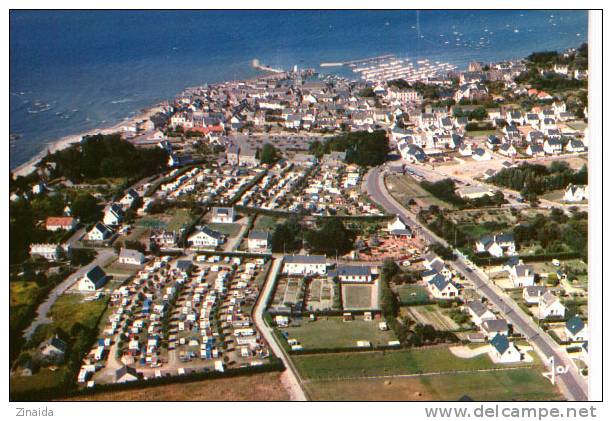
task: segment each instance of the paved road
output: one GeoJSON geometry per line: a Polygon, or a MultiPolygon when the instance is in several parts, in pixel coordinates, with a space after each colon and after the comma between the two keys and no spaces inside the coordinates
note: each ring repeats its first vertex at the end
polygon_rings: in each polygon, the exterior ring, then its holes
{"type": "Polygon", "coordinates": [[[281,268],[283,258],[276,257],[272,261],[272,265],[265,283],[254,309],[254,322],[257,328],[261,333],[275,356],[281,359],[286,367],[285,371],[281,375],[281,381],[287,390],[292,401],[304,401],[308,400],[302,386],[297,370],[289,357],[282,348],[276,341],[271,327],[267,326],[264,320],[264,315],[266,304],[274,289],[274,286],[277,275],[281,268]]]}
{"type": "MultiPolygon", "coordinates": [[[[464,258],[460,256],[451,266],[471,281],[476,289],[501,311],[504,316],[513,326],[515,330],[520,332],[527,338],[548,366],[548,358],[553,357],[556,365],[562,365],[568,368],[567,373],[556,375],[557,383],[564,394],[569,400],[580,401],[588,401],[588,386],[586,381],[579,373],[575,364],[563,349],[557,344],[526,314],[521,310],[515,302],[490,282],[487,276],[478,270],[469,269],[464,258]]],[[[390,196],[384,184],[384,167],[377,167],[368,172],[365,182],[367,191],[371,198],[385,208],[388,212],[400,215],[410,227],[428,243],[438,242],[448,247],[446,242],[420,224],[412,214],[390,196]]]]}
{"type": "Polygon", "coordinates": [[[74,273],[69,276],[52,290],[50,292],[48,296],[39,306],[36,313],[37,315],[31,324],[24,332],[23,338],[29,339],[39,325],[50,323],[51,319],[47,315],[50,309],[57,299],[60,296],[82,277],[85,273],[96,265],[101,265],[112,256],[115,254],[113,249],[109,248],[97,249],[97,254],[94,260],[89,264],[79,269],[74,273]]]}

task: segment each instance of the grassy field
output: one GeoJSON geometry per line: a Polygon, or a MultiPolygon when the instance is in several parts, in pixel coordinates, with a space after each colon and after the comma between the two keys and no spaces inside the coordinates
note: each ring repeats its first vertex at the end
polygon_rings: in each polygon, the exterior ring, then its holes
{"type": "Polygon", "coordinates": [[[409,285],[401,285],[397,287],[397,291],[401,305],[411,305],[421,303],[425,301],[429,300],[429,295],[427,291],[424,287],[417,285],[409,285]]]}
{"type": "Polygon", "coordinates": [[[185,383],[178,383],[123,391],[98,393],[93,395],[75,398],[69,400],[90,401],[287,401],[289,397],[281,382],[279,373],[266,373],[248,376],[242,376],[223,379],[214,379],[185,383]]]}
{"type": "Polygon", "coordinates": [[[137,227],[146,228],[156,228],[170,230],[178,230],[192,222],[192,219],[187,209],[171,209],[160,215],[151,215],[140,218],[136,224],[137,227]]]}
{"type": "Polygon", "coordinates": [[[441,375],[436,375],[383,379],[361,379],[346,381],[315,381],[305,384],[312,400],[365,401],[456,401],[466,394],[476,401],[546,401],[563,400],[563,396],[540,373],[537,368],[521,368],[512,370],[466,373],[448,373],[441,375]]]}
{"type": "Polygon", "coordinates": [[[396,340],[396,338],[392,331],[382,331],[378,329],[378,322],[374,321],[364,322],[362,317],[358,316],[354,321],[348,322],[343,322],[341,317],[322,317],[313,322],[303,321],[301,327],[291,327],[281,329],[289,333],[289,338],[296,339],[300,342],[305,349],[331,348],[344,347],[355,347],[358,340],[366,340],[371,342],[373,346],[380,345],[387,345],[389,341],[396,340]]]}
{"type": "Polygon", "coordinates": [[[254,223],[253,229],[255,230],[268,231],[272,232],[277,225],[282,224],[285,220],[285,218],[278,218],[267,215],[258,215],[254,223]]]}
{"type": "Polygon", "coordinates": [[[372,291],[375,287],[372,285],[352,285],[346,284],[342,286],[342,293],[343,307],[346,309],[372,309],[377,308],[377,303],[372,303],[372,291]]]}
{"type": "Polygon", "coordinates": [[[234,224],[210,223],[206,225],[211,229],[227,236],[231,237],[236,236],[240,232],[241,226],[240,224],[234,224]]]}
{"type": "Polygon", "coordinates": [[[67,372],[65,367],[61,367],[54,371],[47,368],[42,368],[36,373],[31,376],[21,376],[17,375],[10,377],[10,392],[17,393],[24,392],[35,389],[42,389],[56,387],[62,384],[62,382],[67,372]]]}
{"type": "Polygon", "coordinates": [[[339,377],[356,377],[409,374],[469,370],[487,369],[499,367],[493,363],[486,353],[470,359],[457,358],[445,347],[429,347],[420,349],[389,351],[379,351],[352,353],[321,354],[297,356],[293,357],[294,363],[304,378],[313,379],[321,379],[339,377]]]}
{"type": "Polygon", "coordinates": [[[30,311],[32,304],[37,298],[41,288],[34,282],[20,282],[10,282],[9,285],[10,307],[10,324],[12,325],[18,323],[30,311]]]}
{"type": "Polygon", "coordinates": [[[386,185],[392,196],[399,202],[405,206],[408,206],[409,199],[414,199],[417,203],[423,207],[428,207],[431,205],[436,205],[443,208],[451,208],[453,206],[435,197],[420,186],[417,180],[408,175],[388,175],[385,180],[386,185]]]}
{"type": "Polygon", "coordinates": [[[64,294],[58,298],[49,311],[49,315],[53,321],[49,324],[40,325],[34,333],[33,340],[43,340],[49,337],[57,328],[61,329],[65,332],[70,332],[73,327],[77,322],[88,328],[93,328],[95,327],[99,317],[106,309],[108,298],[85,302],[80,294],[64,294]]]}

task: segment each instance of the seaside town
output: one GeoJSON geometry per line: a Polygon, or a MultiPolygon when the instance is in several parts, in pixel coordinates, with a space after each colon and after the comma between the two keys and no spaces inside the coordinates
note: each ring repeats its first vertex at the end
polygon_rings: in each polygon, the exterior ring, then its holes
{"type": "Polygon", "coordinates": [[[40,156],[38,161],[10,175],[10,392],[13,400],[92,399],[133,400],[168,392],[173,399],[215,400],[204,384],[215,384],[235,400],[370,400],[439,401],[588,400],[588,159],[587,44],[563,51],[535,52],[524,59],[491,63],[471,61],[466,69],[424,60],[416,64],[390,55],[321,67],[345,66],[353,69],[354,79],[308,69],[273,69],[254,61],[264,74],[255,78],[193,87],[108,131],[89,134],[40,156]],[[176,397],[192,383],[199,385],[198,395],[176,397]]]}

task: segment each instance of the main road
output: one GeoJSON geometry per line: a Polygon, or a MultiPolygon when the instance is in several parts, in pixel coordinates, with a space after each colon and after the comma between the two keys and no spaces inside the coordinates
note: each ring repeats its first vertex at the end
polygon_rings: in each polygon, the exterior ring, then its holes
{"type": "MultiPolygon", "coordinates": [[[[555,367],[565,367],[567,371],[554,377],[564,395],[570,400],[579,401],[588,401],[588,386],[585,378],[581,376],[575,364],[563,349],[546,333],[511,299],[490,281],[488,277],[479,269],[473,270],[468,267],[467,259],[461,253],[457,252],[458,257],[455,262],[449,264],[466,278],[471,281],[475,288],[495,306],[513,326],[515,330],[521,332],[529,341],[548,367],[552,368],[549,359],[553,358],[555,367]]],[[[429,244],[436,242],[448,247],[449,244],[420,223],[413,214],[406,209],[389,194],[384,183],[385,166],[376,167],[369,171],[364,182],[367,192],[371,199],[381,205],[389,213],[399,215],[404,221],[409,226],[429,244]]]]}
{"type": "Polygon", "coordinates": [[[281,381],[287,390],[292,401],[304,401],[308,400],[304,391],[302,383],[297,370],[290,358],[276,340],[272,328],[266,324],[264,317],[265,309],[274,290],[275,282],[282,265],[283,260],[282,256],[276,256],[272,259],[272,263],[267,278],[257,301],[253,312],[255,325],[268,344],[275,356],[281,359],[286,368],[281,375],[281,381]]]}

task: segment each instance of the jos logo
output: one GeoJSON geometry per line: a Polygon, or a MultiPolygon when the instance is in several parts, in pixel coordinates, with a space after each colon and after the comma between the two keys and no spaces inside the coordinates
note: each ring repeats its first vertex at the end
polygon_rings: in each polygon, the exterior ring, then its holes
{"type": "Polygon", "coordinates": [[[547,377],[551,376],[550,377],[551,382],[554,386],[555,382],[555,379],[556,375],[559,375],[567,373],[570,369],[566,366],[562,365],[556,365],[554,356],[552,356],[548,358],[548,362],[550,363],[550,368],[551,366],[550,372],[543,374],[547,377]]]}

